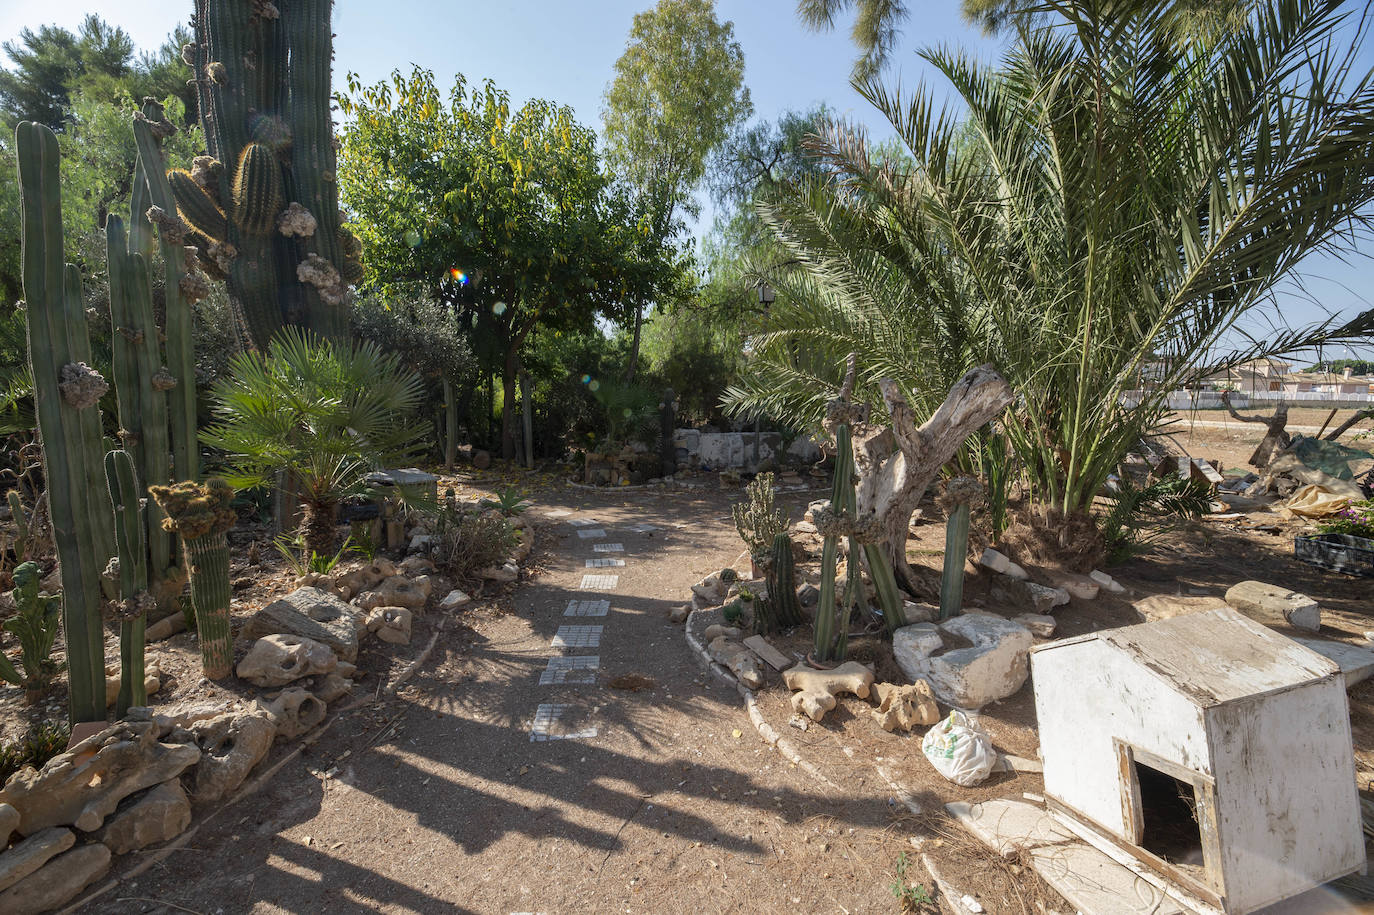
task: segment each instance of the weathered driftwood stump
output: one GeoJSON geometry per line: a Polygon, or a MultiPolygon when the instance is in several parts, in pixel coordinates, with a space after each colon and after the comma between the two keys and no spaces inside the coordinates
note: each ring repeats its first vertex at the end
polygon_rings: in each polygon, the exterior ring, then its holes
{"type": "Polygon", "coordinates": [[[880,379],[879,385],[892,425],[883,427],[867,426],[855,441],[857,476],[855,531],[860,541],[881,542],[897,579],[912,594],[920,592],[920,581],[905,559],[909,521],[930,484],[968,438],[998,416],[1013,398],[1009,383],[988,364],[970,370],[953,387],[943,403],[925,423],[917,427],[914,414],[894,380],[880,379]]]}
{"type": "Polygon", "coordinates": [[[1288,418],[1288,404],[1280,399],[1276,407],[1274,414],[1268,417],[1254,416],[1243,416],[1235,409],[1230,400],[1230,391],[1222,392],[1221,401],[1232,418],[1242,422],[1266,424],[1267,428],[1265,435],[1247,462],[1257,468],[1262,469],[1268,466],[1276,452],[1287,448],[1291,442],[1291,437],[1285,428],[1288,418]]]}

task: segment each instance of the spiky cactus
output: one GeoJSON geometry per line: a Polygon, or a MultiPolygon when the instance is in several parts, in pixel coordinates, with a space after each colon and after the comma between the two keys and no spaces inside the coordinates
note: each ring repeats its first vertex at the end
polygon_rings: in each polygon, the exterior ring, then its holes
{"type": "Polygon", "coordinates": [[[21,496],[17,490],[12,490],[7,493],[7,501],[12,520],[16,527],[16,536],[13,546],[16,564],[24,562],[30,551],[31,544],[29,538],[29,524],[25,515],[21,496]]]}
{"type": "Polygon", "coordinates": [[[4,629],[14,634],[20,642],[22,675],[4,654],[0,651],[0,678],[24,688],[29,701],[35,701],[61,667],[51,659],[52,647],[59,629],[61,598],[39,593],[40,572],[37,564],[31,561],[18,564],[14,574],[14,589],[9,593],[17,611],[4,624],[4,629]]]}
{"type": "Polygon", "coordinates": [[[788,628],[799,625],[803,621],[797,597],[795,579],[795,567],[790,536],[784,531],[774,536],[771,549],[762,563],[767,584],[767,598],[756,603],[755,628],[758,632],[766,634],[780,628],[788,628]]]}
{"type": "Polygon", "coordinates": [[[156,603],[148,590],[148,554],[145,531],[145,512],[141,505],[140,490],[136,478],[133,459],[127,451],[115,450],[107,453],[104,462],[107,483],[113,506],[119,571],[119,597],[112,615],[120,624],[121,681],[116,706],[117,716],[122,718],[130,707],[146,705],[144,650],[147,613],[156,603]]]}
{"type": "MultiPolygon", "coordinates": [[[[837,567],[840,532],[846,517],[852,519],[855,508],[854,477],[854,463],[850,425],[847,420],[835,424],[836,453],[832,496],[825,517],[817,517],[817,527],[824,532],[819,600],[815,620],[814,660],[825,663],[840,662],[846,655],[849,618],[857,598],[858,573],[857,546],[853,537],[849,538],[845,593],[837,600],[837,567]]],[[[842,395],[840,403],[847,408],[847,399],[842,395]]]]}
{"type": "Polygon", "coordinates": [[[173,171],[167,176],[181,219],[188,224],[207,264],[226,277],[230,296],[253,344],[262,349],[284,324],[302,325],[327,338],[342,338],[348,332],[348,283],[360,274],[360,245],[342,224],[338,210],[331,100],[332,35],[330,29],[331,0],[296,0],[278,5],[268,0],[196,0],[195,41],[183,49],[183,59],[192,66],[209,156],[196,161],[190,171],[173,171]]]}
{"type": "Polygon", "coordinates": [[[70,717],[73,722],[100,721],[105,717],[103,638],[100,575],[112,553],[111,507],[103,481],[101,424],[96,404],[109,386],[89,365],[91,356],[80,278],[75,266],[64,265],[57,136],[45,126],[23,121],[16,129],[16,145],[22,201],[22,254],[29,351],[50,508],[63,585],[63,619],[69,670],[70,717]]]}
{"type": "Polygon", "coordinates": [[[235,514],[230,504],[235,491],[225,481],[211,477],[204,485],[184,481],[171,486],[151,486],[148,490],[167,516],[163,525],[180,536],[190,577],[191,595],[201,645],[203,673],[208,679],[215,680],[229,676],[232,667],[233,651],[230,623],[231,590],[229,576],[229,554],[226,533],[234,524],[235,514]]]}
{"type": "Polygon", "coordinates": [[[739,534],[756,565],[763,565],[778,533],[785,532],[789,526],[788,518],[775,508],[774,495],[774,474],[766,472],[757,475],[746,487],[747,501],[732,505],[732,516],[739,534]]]}

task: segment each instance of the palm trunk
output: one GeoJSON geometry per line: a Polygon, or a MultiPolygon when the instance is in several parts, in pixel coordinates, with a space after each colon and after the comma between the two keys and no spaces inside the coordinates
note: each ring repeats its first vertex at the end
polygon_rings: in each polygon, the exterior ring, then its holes
{"type": "Polygon", "coordinates": [[[323,556],[333,556],[337,539],[335,517],[335,503],[327,501],[309,501],[303,503],[305,516],[302,531],[307,554],[312,553],[323,556]]]}

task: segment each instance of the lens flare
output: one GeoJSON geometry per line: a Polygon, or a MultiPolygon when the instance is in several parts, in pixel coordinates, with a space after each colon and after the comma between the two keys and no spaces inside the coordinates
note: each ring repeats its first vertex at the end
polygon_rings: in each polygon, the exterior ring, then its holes
{"type": "Polygon", "coordinates": [[[492,310],[495,315],[499,316],[505,313],[507,307],[505,303],[499,301],[493,304],[492,310]]]}
{"type": "Polygon", "coordinates": [[[421,243],[421,234],[417,231],[413,229],[404,233],[404,241],[408,246],[413,248],[418,247],[421,243]]]}
{"type": "Polygon", "coordinates": [[[587,374],[584,374],[581,379],[581,383],[585,385],[591,381],[591,376],[587,374]]]}
{"type": "Polygon", "coordinates": [[[600,382],[593,379],[588,384],[589,390],[594,392],[599,390],[600,386],[600,382]]]}
{"type": "Polygon", "coordinates": [[[466,285],[468,282],[468,275],[463,271],[456,267],[454,267],[449,269],[450,277],[460,285],[466,285]]]}

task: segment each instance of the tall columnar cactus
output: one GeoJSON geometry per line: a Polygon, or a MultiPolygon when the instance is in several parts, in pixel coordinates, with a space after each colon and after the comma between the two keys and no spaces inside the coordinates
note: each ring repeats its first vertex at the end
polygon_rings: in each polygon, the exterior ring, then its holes
{"type": "Polygon", "coordinates": [[[262,349],[283,324],[303,325],[328,338],[341,338],[348,332],[348,283],[360,275],[359,242],[342,224],[338,209],[331,99],[332,34],[330,28],[331,0],[196,0],[195,41],[183,49],[183,60],[192,66],[209,156],[197,160],[189,171],[174,171],[167,176],[181,217],[189,226],[206,262],[227,278],[229,292],[252,342],[262,349]]]}
{"type": "Polygon", "coordinates": [[[17,490],[12,490],[7,493],[7,501],[11,514],[11,518],[16,528],[16,536],[13,546],[16,564],[22,563],[30,552],[31,546],[29,538],[29,524],[25,515],[21,496],[17,490]]]}
{"type": "Polygon", "coordinates": [[[113,615],[120,623],[121,682],[117,700],[117,715],[122,718],[130,707],[146,705],[144,650],[147,613],[156,603],[148,590],[148,553],[145,535],[145,516],[132,458],[127,451],[115,450],[105,454],[104,467],[115,519],[114,527],[119,565],[119,596],[113,615]]]}
{"type": "Polygon", "coordinates": [[[759,603],[755,616],[755,628],[763,634],[781,627],[785,628],[800,625],[802,618],[796,592],[794,560],[790,536],[784,531],[775,535],[771,549],[763,562],[767,587],[767,599],[759,603]]]}
{"type": "Polygon", "coordinates": [[[149,487],[149,492],[167,515],[164,525],[181,537],[190,578],[191,594],[201,646],[203,673],[209,680],[222,679],[230,674],[233,656],[230,616],[231,590],[229,576],[229,555],[226,533],[234,524],[235,514],[230,504],[235,491],[224,480],[212,478],[202,485],[186,481],[168,487],[157,486],[149,487]]]}
{"type": "Polygon", "coordinates": [[[100,576],[113,551],[112,510],[103,480],[101,423],[96,405],[109,386],[89,365],[91,357],[80,278],[75,266],[64,265],[57,136],[45,126],[23,121],[15,131],[22,204],[22,254],[29,351],[39,432],[42,441],[50,511],[63,583],[63,620],[69,671],[70,715],[72,722],[101,721],[105,716],[103,637],[100,576]]]}
{"type": "MultiPolygon", "coordinates": [[[[824,532],[821,566],[821,579],[819,600],[815,621],[814,659],[825,663],[842,661],[846,654],[849,618],[857,600],[858,575],[857,546],[853,537],[849,537],[845,593],[837,600],[837,566],[839,541],[846,517],[852,518],[854,509],[854,467],[850,423],[843,419],[835,425],[836,456],[832,494],[828,510],[817,518],[817,527],[824,532]]],[[[842,395],[840,403],[847,407],[842,395]]]]}

